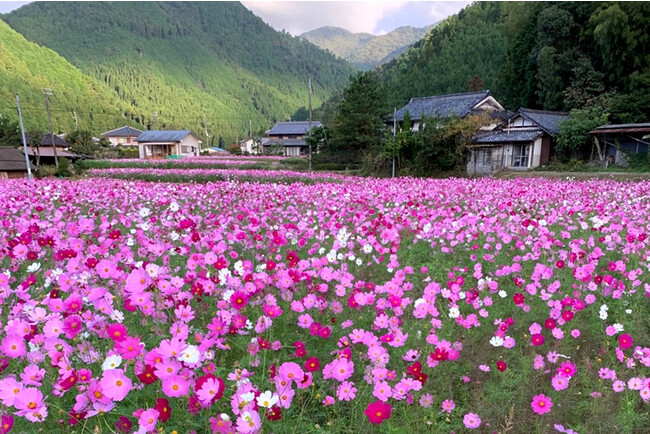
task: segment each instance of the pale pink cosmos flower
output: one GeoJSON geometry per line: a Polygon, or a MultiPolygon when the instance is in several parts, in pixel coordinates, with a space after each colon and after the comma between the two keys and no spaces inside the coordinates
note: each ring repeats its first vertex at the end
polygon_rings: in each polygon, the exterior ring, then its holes
{"type": "Polygon", "coordinates": [[[353,386],[355,386],[354,382],[343,381],[339,386],[337,390],[337,396],[339,400],[344,401],[348,401],[353,400],[356,396],[357,388],[353,386]]]}
{"type": "Polygon", "coordinates": [[[392,388],[387,382],[383,381],[379,381],[374,384],[373,394],[376,398],[384,402],[388,401],[388,400],[392,395],[392,388]]]}
{"type": "Polygon", "coordinates": [[[24,388],[23,384],[17,381],[12,377],[6,377],[0,381],[0,400],[4,406],[10,407],[14,405],[14,401],[17,396],[22,392],[24,388]]]}
{"type": "Polygon", "coordinates": [[[473,413],[469,413],[464,416],[463,421],[464,424],[466,428],[470,429],[474,429],[480,427],[481,423],[481,419],[480,418],[477,414],[473,413]]]}

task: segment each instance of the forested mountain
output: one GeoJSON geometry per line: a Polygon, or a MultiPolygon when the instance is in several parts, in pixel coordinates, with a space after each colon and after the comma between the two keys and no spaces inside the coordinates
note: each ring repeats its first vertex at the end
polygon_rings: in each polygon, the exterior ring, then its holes
{"type": "Polygon", "coordinates": [[[77,110],[80,127],[88,129],[94,128],[99,129],[112,125],[105,122],[104,113],[121,112],[120,102],[111,93],[107,86],[84,74],[55,52],[27,40],[0,19],[0,113],[17,121],[16,93],[20,94],[25,126],[28,130],[35,129],[47,130],[47,124],[43,88],[55,89],[54,95],[50,97],[53,123],[57,129],[69,129],[74,125],[73,110],[77,110]],[[94,111],[94,117],[89,114],[90,110],[94,111]]]}
{"type": "Polygon", "coordinates": [[[423,28],[416,28],[408,26],[400,27],[384,35],[377,36],[366,33],[354,33],[338,27],[325,26],[305,33],[299,36],[308,40],[314,44],[333,53],[337,56],[346,60],[352,65],[361,70],[369,70],[396,57],[403,52],[411,45],[423,37],[434,25],[423,28]]]}
{"type": "MultiPolygon", "coordinates": [[[[191,128],[201,135],[207,131],[213,138],[221,136],[231,141],[248,133],[250,120],[254,132],[268,128],[273,121],[286,119],[308,101],[307,78],[311,75],[314,94],[313,100],[315,106],[345,85],[352,70],[348,64],[308,42],[274,30],[242,5],[234,2],[34,2],[1,17],[12,27],[30,40],[58,52],[83,72],[104,83],[126,107],[105,117],[115,126],[123,125],[126,118],[144,127],[171,128],[191,128]]],[[[85,107],[81,110],[90,111],[93,107],[85,107]]]]}
{"type": "Polygon", "coordinates": [[[502,104],[513,111],[520,106],[551,110],[566,110],[581,107],[598,99],[606,100],[614,121],[626,122],[647,121],[650,117],[650,33],[647,26],[650,21],[650,2],[477,2],[439,24],[402,56],[380,67],[379,78],[386,86],[393,104],[399,106],[416,96],[426,96],[489,88],[502,104]]]}

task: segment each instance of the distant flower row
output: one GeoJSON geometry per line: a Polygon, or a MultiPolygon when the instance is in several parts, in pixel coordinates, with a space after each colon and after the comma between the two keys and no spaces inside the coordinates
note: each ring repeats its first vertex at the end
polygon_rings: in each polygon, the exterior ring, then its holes
{"type": "Polygon", "coordinates": [[[323,172],[302,172],[286,170],[259,170],[253,169],[249,170],[229,169],[166,169],[144,168],[112,168],[108,169],[91,169],[86,173],[91,177],[116,177],[130,179],[142,177],[167,179],[172,177],[181,180],[192,180],[199,181],[203,179],[214,180],[233,180],[244,179],[253,180],[289,181],[293,182],[298,181],[339,182],[352,179],[348,176],[323,172]]]}

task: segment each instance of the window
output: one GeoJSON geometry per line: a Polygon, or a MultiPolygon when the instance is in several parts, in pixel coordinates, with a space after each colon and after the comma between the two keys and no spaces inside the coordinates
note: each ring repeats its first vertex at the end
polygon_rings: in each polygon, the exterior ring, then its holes
{"type": "Polygon", "coordinates": [[[187,154],[192,153],[192,148],[189,146],[182,146],[181,152],[184,154],[187,154]]]}
{"type": "Polygon", "coordinates": [[[513,154],[512,167],[528,167],[529,163],[530,147],[529,143],[524,145],[513,145],[513,154]]]}

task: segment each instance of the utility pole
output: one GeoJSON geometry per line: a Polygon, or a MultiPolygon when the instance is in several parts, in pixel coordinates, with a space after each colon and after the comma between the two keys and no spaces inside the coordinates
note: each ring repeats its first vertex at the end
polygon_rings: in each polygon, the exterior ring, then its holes
{"type": "Polygon", "coordinates": [[[203,122],[206,139],[206,142],[208,146],[208,149],[210,146],[210,137],[208,129],[208,125],[205,113],[203,117],[203,122]]]}
{"type": "Polygon", "coordinates": [[[395,176],[395,158],[396,138],[396,108],[394,108],[394,114],[393,119],[394,117],[393,136],[393,140],[392,159],[392,178],[396,177],[395,176]]]}
{"type": "Polygon", "coordinates": [[[20,103],[19,95],[16,93],[16,99],[21,131],[23,143],[23,147],[28,175],[30,182],[33,182],[33,178],[31,170],[31,165],[29,159],[27,147],[26,138],[23,121],[20,103]]]}
{"type": "Polygon", "coordinates": [[[158,112],[156,111],[153,112],[154,122],[154,128],[152,129],[156,130],[157,128],[157,122],[158,112]]]}
{"type": "Polygon", "coordinates": [[[312,173],[312,144],[311,140],[312,134],[312,93],[311,78],[309,75],[308,79],[308,83],[309,105],[309,129],[308,133],[309,141],[309,172],[312,173]]]}
{"type": "Polygon", "coordinates": [[[52,90],[48,88],[44,88],[44,93],[46,109],[48,117],[48,121],[50,130],[51,137],[51,141],[55,163],[55,167],[59,168],[57,151],[54,141],[54,136],[53,127],[51,119],[51,114],[50,112],[48,96],[52,96],[53,94],[52,90]]]}
{"type": "Polygon", "coordinates": [[[78,130],[78,120],[76,112],[76,110],[73,110],[73,115],[75,122],[75,129],[78,130]]]}

